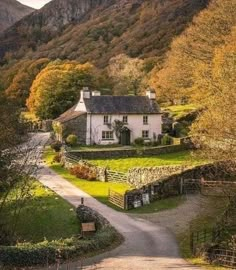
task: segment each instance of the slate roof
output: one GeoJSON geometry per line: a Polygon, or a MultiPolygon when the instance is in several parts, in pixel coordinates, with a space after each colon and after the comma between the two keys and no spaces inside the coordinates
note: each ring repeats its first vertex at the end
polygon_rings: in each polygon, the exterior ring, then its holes
{"type": "Polygon", "coordinates": [[[74,106],[62,114],[56,119],[53,121],[56,121],[62,123],[66,122],[75,118],[76,118],[81,115],[86,114],[86,112],[81,112],[75,111],[76,105],[74,106]]]}
{"type": "Polygon", "coordinates": [[[157,114],[161,113],[160,108],[155,100],[151,100],[145,96],[93,96],[89,99],[84,99],[85,105],[88,113],[99,114],[157,114]]]}

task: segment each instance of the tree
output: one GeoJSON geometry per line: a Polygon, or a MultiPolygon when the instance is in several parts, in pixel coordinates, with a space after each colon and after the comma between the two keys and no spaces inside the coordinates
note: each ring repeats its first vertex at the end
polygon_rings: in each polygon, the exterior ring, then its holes
{"type": "Polygon", "coordinates": [[[171,48],[164,65],[163,69],[154,74],[153,74],[156,88],[160,90],[160,95],[167,99],[173,99],[177,101],[181,100],[182,98],[195,99],[199,97],[202,99],[208,95],[207,90],[208,90],[202,82],[201,78],[195,69],[202,65],[202,72],[204,72],[205,76],[211,76],[211,65],[215,49],[226,42],[225,38],[230,34],[232,27],[236,25],[236,18],[235,14],[236,6],[236,0],[227,0],[223,1],[219,0],[213,0],[210,4],[208,8],[203,11],[195,18],[193,22],[187,30],[173,41],[171,48]],[[204,92],[199,95],[199,94],[200,90],[204,92]]]}
{"type": "MultiPolygon", "coordinates": [[[[200,146],[205,157],[211,158],[215,160],[231,160],[236,158],[236,124],[235,120],[236,110],[236,35],[236,29],[233,29],[232,33],[226,40],[226,45],[221,46],[216,49],[210,66],[212,67],[210,74],[201,77],[202,83],[208,87],[207,91],[209,94],[204,100],[203,104],[205,109],[203,113],[198,117],[197,122],[193,124],[191,132],[195,143],[200,146]]],[[[202,72],[202,67],[199,68],[202,72]]],[[[203,71],[201,74],[204,75],[203,71]]]]}
{"type": "Polygon", "coordinates": [[[27,60],[21,61],[15,65],[14,65],[10,67],[9,68],[8,72],[6,72],[5,76],[8,77],[9,81],[8,85],[6,85],[6,93],[7,97],[11,98],[14,102],[23,107],[25,107],[26,99],[28,98],[31,86],[33,81],[39,72],[49,63],[49,59],[45,58],[41,58],[43,59],[33,60],[27,60]],[[13,72],[13,74],[10,73],[13,72]]]}
{"type": "Polygon", "coordinates": [[[131,94],[136,95],[141,93],[142,89],[142,82],[145,74],[144,69],[144,61],[136,58],[131,58],[123,54],[121,54],[111,59],[109,63],[108,72],[109,76],[111,77],[113,81],[115,86],[114,89],[114,93],[117,94],[121,95],[126,94],[131,94]]]}
{"type": "Polygon", "coordinates": [[[40,72],[34,81],[31,88],[29,97],[27,100],[27,106],[30,111],[36,114],[39,118],[44,119],[53,119],[57,117],[66,110],[72,106],[79,97],[80,88],[84,86],[93,86],[95,83],[93,72],[93,66],[89,64],[80,64],[75,61],[62,61],[59,60],[52,62],[44,69],[40,72]]]}

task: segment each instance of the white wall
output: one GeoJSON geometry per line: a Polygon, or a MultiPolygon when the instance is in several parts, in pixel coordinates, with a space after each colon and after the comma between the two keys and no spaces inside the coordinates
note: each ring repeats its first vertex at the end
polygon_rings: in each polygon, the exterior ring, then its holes
{"type": "MultiPolygon", "coordinates": [[[[128,115],[128,124],[126,125],[131,131],[131,144],[137,138],[142,136],[142,130],[149,130],[149,135],[150,139],[153,139],[153,134],[155,133],[157,137],[162,132],[161,127],[162,129],[162,121],[161,114],[148,115],[148,125],[143,125],[143,115],[134,114],[136,115],[128,115]]],[[[87,128],[88,126],[87,135],[87,144],[95,143],[98,144],[114,144],[119,142],[114,133],[114,140],[110,141],[111,140],[103,141],[102,138],[102,131],[111,131],[112,127],[110,128],[106,125],[104,125],[104,115],[93,115],[87,114],[87,128]]],[[[116,120],[123,121],[123,114],[121,115],[111,115],[111,124],[116,120]]]]}

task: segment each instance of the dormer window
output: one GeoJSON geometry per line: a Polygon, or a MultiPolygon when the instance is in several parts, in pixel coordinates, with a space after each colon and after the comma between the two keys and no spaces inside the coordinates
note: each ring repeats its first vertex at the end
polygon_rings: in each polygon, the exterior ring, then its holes
{"type": "Polygon", "coordinates": [[[123,124],[128,124],[128,116],[123,116],[123,124]]]}
{"type": "Polygon", "coordinates": [[[149,116],[145,115],[143,117],[143,123],[144,125],[148,125],[148,117],[149,116]]]}

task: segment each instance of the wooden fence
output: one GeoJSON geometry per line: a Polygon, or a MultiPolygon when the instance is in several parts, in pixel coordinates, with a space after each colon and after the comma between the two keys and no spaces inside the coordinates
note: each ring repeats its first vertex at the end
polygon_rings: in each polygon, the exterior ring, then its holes
{"type": "Polygon", "coordinates": [[[107,170],[106,173],[106,180],[109,182],[127,183],[128,179],[127,174],[120,172],[109,170],[107,170]]]}
{"type": "Polygon", "coordinates": [[[212,251],[208,253],[208,258],[210,262],[221,266],[226,267],[233,269],[236,269],[236,250],[217,249],[216,249],[213,249],[212,251]]]}
{"type": "Polygon", "coordinates": [[[126,198],[125,194],[121,194],[117,192],[110,189],[109,190],[108,199],[110,203],[111,203],[122,209],[126,210],[126,198]]]}

